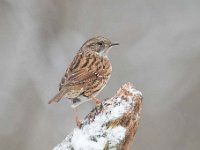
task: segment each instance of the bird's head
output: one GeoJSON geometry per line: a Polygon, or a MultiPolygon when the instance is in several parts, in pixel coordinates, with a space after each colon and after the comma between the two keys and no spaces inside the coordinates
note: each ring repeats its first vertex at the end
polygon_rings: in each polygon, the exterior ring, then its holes
{"type": "Polygon", "coordinates": [[[107,56],[108,53],[111,48],[116,45],[119,45],[119,43],[113,43],[108,39],[104,37],[100,36],[96,37],[90,39],[85,42],[81,48],[81,51],[91,53],[89,52],[94,52],[99,55],[102,56],[107,56]]]}

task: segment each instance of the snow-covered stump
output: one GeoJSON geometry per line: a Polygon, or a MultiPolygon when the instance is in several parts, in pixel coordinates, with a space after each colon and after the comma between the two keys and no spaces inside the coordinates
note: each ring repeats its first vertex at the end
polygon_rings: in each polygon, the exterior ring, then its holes
{"type": "Polygon", "coordinates": [[[140,113],[142,105],[142,96],[141,92],[136,90],[131,83],[127,83],[120,88],[117,92],[115,96],[109,99],[105,100],[98,106],[93,109],[85,118],[81,123],[80,128],[76,128],[66,137],[64,141],[55,147],[54,150],[109,150],[113,149],[122,150],[127,150],[131,143],[138,127],[139,123],[140,113]]]}

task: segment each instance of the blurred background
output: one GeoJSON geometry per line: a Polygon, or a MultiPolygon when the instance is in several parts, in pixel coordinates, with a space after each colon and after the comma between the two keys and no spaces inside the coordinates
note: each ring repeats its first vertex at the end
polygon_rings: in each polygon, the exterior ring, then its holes
{"type": "MultiPolygon", "coordinates": [[[[68,133],[75,127],[74,111],[70,107],[70,102],[63,100],[57,104],[48,105],[47,102],[51,98],[58,92],[58,85],[67,67],[82,44],[88,39],[95,36],[100,35],[110,38],[115,42],[119,42],[120,46],[116,47],[111,50],[109,55],[113,65],[113,71],[112,76],[108,84],[99,96],[100,99],[111,97],[120,86],[128,81],[133,82],[138,90],[142,91],[144,98],[144,104],[139,129],[136,135],[132,150],[174,150],[195,150],[200,148],[200,79],[200,4],[200,0],[131,0],[123,1],[119,0],[101,1],[80,0],[75,1],[63,0],[0,0],[0,97],[1,101],[0,108],[0,149],[5,150],[20,150],[51,149],[63,140],[68,133]]],[[[94,103],[90,102],[82,105],[78,111],[83,118],[93,107],[94,103]]]]}

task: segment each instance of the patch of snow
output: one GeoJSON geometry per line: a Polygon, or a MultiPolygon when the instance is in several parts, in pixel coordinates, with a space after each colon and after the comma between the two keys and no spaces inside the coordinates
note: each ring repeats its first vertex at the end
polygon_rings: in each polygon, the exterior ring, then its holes
{"type": "Polygon", "coordinates": [[[126,128],[125,128],[121,126],[118,126],[114,128],[109,128],[107,131],[108,138],[110,143],[109,142],[110,145],[109,146],[111,147],[116,145],[116,143],[120,143],[121,139],[122,141],[125,136],[126,128]]]}
{"type": "Polygon", "coordinates": [[[142,97],[142,93],[139,91],[133,88],[129,88],[128,91],[134,95],[141,95],[142,97]]]}
{"type": "Polygon", "coordinates": [[[130,100],[126,101],[119,98],[115,98],[117,99],[111,99],[106,101],[105,103],[109,102],[107,103],[112,104],[106,107],[105,111],[104,111],[95,117],[94,121],[89,124],[86,125],[81,129],[76,128],[73,133],[73,136],[71,140],[72,146],[75,150],[102,150],[108,141],[109,139],[109,144],[114,145],[115,145],[121,141],[125,136],[125,134],[126,128],[119,126],[113,128],[109,128],[107,129],[105,125],[110,121],[114,120],[120,117],[131,107],[132,100],[130,97],[130,100]],[[115,101],[115,103],[111,103],[108,101],[115,101]]]}
{"type": "MultiPolygon", "coordinates": [[[[53,149],[56,150],[71,150],[72,148],[75,150],[101,150],[105,147],[106,143],[109,143],[109,147],[115,146],[115,145],[119,144],[121,140],[125,137],[126,128],[122,127],[123,126],[118,126],[111,128],[107,128],[106,125],[107,123],[116,119],[120,117],[130,109],[134,104],[133,100],[133,96],[129,96],[127,100],[124,100],[118,97],[115,97],[105,101],[103,104],[105,110],[96,116],[95,117],[94,121],[89,124],[84,125],[81,129],[77,128],[68,136],[66,138],[63,142],[53,149]]],[[[136,90],[130,87],[129,92],[130,92],[134,95],[142,95],[141,92],[136,90]]]]}

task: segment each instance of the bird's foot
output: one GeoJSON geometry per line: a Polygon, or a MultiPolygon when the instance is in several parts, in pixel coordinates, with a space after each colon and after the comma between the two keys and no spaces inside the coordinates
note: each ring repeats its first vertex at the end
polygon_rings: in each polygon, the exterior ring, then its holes
{"type": "Polygon", "coordinates": [[[75,119],[77,127],[80,128],[81,124],[81,122],[78,115],[77,109],[75,109],[75,119]]]}
{"type": "Polygon", "coordinates": [[[81,125],[81,124],[80,120],[78,116],[76,116],[76,124],[79,129],[81,125]]]}
{"type": "Polygon", "coordinates": [[[100,100],[97,98],[93,96],[91,96],[91,99],[95,101],[97,107],[98,106],[101,104],[101,100],[100,100]]]}

